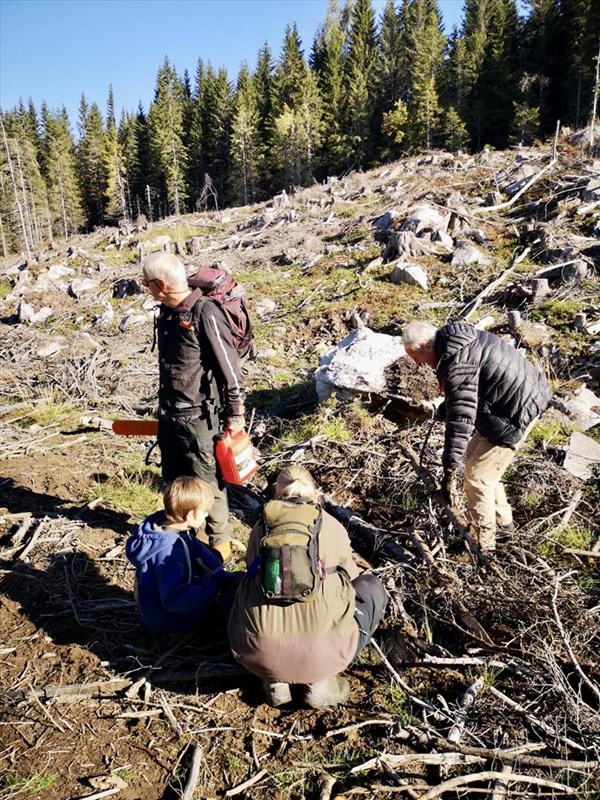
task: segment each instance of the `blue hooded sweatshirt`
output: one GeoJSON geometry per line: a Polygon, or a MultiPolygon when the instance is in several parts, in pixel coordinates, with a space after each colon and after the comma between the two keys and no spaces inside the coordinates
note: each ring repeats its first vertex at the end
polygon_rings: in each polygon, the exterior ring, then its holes
{"type": "Polygon", "coordinates": [[[219,556],[206,545],[199,541],[190,531],[179,532],[159,527],[164,518],[164,512],[157,512],[142,522],[126,542],[126,556],[136,568],[137,600],[140,613],[144,622],[152,630],[167,633],[187,632],[198,628],[207,612],[216,599],[221,587],[231,576],[223,568],[219,556]]]}

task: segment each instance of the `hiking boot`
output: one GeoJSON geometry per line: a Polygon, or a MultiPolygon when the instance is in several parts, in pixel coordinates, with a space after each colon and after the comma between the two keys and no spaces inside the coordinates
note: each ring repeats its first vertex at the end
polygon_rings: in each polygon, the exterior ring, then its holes
{"type": "Polygon", "coordinates": [[[224,541],[212,544],[212,549],[218,553],[224,563],[228,561],[231,557],[231,543],[228,541],[224,541]]]}
{"type": "Polygon", "coordinates": [[[340,675],[308,685],[305,695],[305,700],[308,705],[313,708],[319,708],[344,704],[348,698],[350,691],[349,681],[340,675]]]}
{"type": "Polygon", "coordinates": [[[509,523],[511,524],[505,525],[496,524],[496,539],[500,541],[509,541],[516,532],[516,529],[514,523],[509,523]]]}
{"type": "Polygon", "coordinates": [[[284,682],[272,681],[267,679],[263,679],[262,684],[266,702],[273,707],[279,707],[292,701],[292,697],[289,684],[284,682]]]}

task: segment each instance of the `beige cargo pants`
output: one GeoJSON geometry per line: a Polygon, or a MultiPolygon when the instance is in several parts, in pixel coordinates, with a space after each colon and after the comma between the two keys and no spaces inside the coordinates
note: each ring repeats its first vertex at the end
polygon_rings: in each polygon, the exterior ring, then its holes
{"type": "Polygon", "coordinates": [[[513,523],[512,510],[508,502],[501,478],[537,421],[537,417],[530,424],[521,440],[512,448],[493,445],[476,431],[470,441],[465,452],[464,481],[464,489],[467,499],[467,518],[471,532],[484,552],[495,550],[496,525],[509,526],[513,523]]]}

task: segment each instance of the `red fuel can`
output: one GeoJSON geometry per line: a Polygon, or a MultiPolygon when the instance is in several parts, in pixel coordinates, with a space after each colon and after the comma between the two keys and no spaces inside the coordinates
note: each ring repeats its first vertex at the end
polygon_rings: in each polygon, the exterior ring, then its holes
{"type": "Polygon", "coordinates": [[[254,448],[247,432],[243,430],[233,433],[226,429],[217,439],[215,446],[215,455],[220,473],[224,481],[238,485],[245,483],[255,474],[258,469],[254,448]]]}

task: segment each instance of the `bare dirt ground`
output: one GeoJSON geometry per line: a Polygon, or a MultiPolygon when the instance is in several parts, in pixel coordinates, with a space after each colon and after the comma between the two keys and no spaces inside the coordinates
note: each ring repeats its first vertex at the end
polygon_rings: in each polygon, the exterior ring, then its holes
{"type": "MultiPolygon", "coordinates": [[[[599,798],[600,702],[599,490],[596,476],[580,481],[561,466],[574,422],[552,407],[506,477],[517,528],[492,563],[458,564],[452,556],[462,548],[461,518],[447,512],[437,493],[444,428],[396,404],[397,397],[428,401],[438,395],[433,374],[401,359],[387,370],[387,394],[317,404],[313,381],[320,354],[347,336],[359,310],[373,330],[395,334],[412,318],[452,319],[512,265],[515,271],[481,303],[473,322],[493,314],[492,331],[510,337],[509,311],[520,311],[520,343],[551,377],[558,397],[569,398],[584,385],[598,392],[598,349],[586,327],[599,321],[598,261],[584,252],[598,241],[593,213],[578,214],[595,163],[565,152],[563,168],[532,188],[519,212],[478,217],[473,209],[515,169],[515,154],[494,154],[492,164],[444,155],[415,159],[299,192],[283,203],[155,223],[147,238],[168,230],[174,243],[198,237],[202,251],[186,258],[190,266],[224,262],[245,285],[255,317],[256,358],[247,367],[253,438],[262,455],[262,468],[251,489],[260,500],[279,467],[296,460],[314,472],[331,511],[345,520],[358,555],[372,564],[390,592],[390,608],[376,641],[348,671],[352,692],[346,707],[317,712],[296,703],[279,711],[264,705],[256,680],[240,671],[230,655],[221,625],[169,646],[152,640],[139,621],[133,598],[133,572],[123,552],[131,526],[160,505],[160,470],[143,462],[149,442],[114,437],[110,419],[154,415],[157,355],[151,352],[152,324],[140,286],[118,297],[116,283],[139,275],[138,253],[108,230],[59,245],[25,267],[18,258],[2,267],[0,495],[0,798],[117,798],[140,800],[240,797],[279,800],[335,797],[539,797],[599,798]],[[453,238],[477,242],[493,263],[452,266],[450,253],[432,252],[414,258],[429,273],[430,289],[392,284],[380,256],[414,204],[461,208],[453,238]],[[534,302],[528,280],[543,268],[580,258],[588,269],[576,282],[552,278],[547,296],[534,302]],[[54,309],[46,322],[19,322],[21,302],[54,309]],[[373,223],[391,208],[396,213],[388,233],[377,233],[373,223]],[[509,794],[498,794],[501,771],[509,794]],[[575,326],[575,315],[585,314],[584,328],[575,326]],[[92,280],[88,290],[72,282],[92,280]]],[[[249,495],[232,495],[238,544],[232,568],[239,568],[253,506],[249,495]]],[[[530,160],[538,170],[549,153],[533,151],[530,160]]],[[[427,230],[409,243],[432,245],[427,230]]]]}

